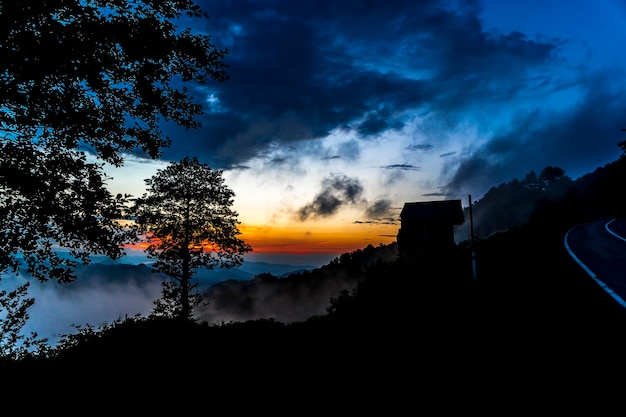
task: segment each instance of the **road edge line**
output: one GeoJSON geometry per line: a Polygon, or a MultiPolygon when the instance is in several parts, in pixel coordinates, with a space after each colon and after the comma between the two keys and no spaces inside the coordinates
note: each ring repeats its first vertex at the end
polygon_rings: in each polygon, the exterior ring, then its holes
{"type": "Polygon", "coordinates": [[[618,238],[624,241],[626,241],[626,238],[623,237],[614,232],[609,228],[609,224],[616,220],[614,217],[613,219],[608,222],[605,224],[605,228],[609,233],[618,238]]]}
{"type": "Polygon", "coordinates": [[[564,243],[565,247],[569,254],[583,269],[599,286],[618,302],[621,306],[626,308],[626,301],[625,301],[611,289],[592,272],[573,252],[569,246],[567,242],[568,236],[570,232],[576,225],[567,231],[564,238],[564,243]]]}

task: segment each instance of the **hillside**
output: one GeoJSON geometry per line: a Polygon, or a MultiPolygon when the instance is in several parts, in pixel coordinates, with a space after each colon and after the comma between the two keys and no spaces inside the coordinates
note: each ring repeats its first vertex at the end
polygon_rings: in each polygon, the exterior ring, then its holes
{"type": "Polygon", "coordinates": [[[394,243],[377,247],[370,245],[362,249],[341,255],[322,267],[293,273],[278,277],[268,272],[257,274],[252,280],[227,280],[214,285],[203,292],[201,305],[196,309],[194,317],[197,321],[218,324],[224,322],[263,319],[274,319],[284,323],[304,321],[314,316],[326,314],[326,310],[330,305],[330,299],[339,295],[342,290],[352,290],[363,277],[368,267],[380,259],[386,262],[392,261],[398,256],[397,245],[394,243]]]}
{"type": "MultiPolygon", "coordinates": [[[[531,223],[537,228],[547,224],[552,229],[563,231],[567,227],[581,221],[592,219],[596,216],[623,215],[612,190],[619,188],[619,177],[626,177],[626,159],[620,159],[575,180],[570,179],[563,170],[557,167],[546,167],[539,175],[531,171],[521,180],[516,179],[493,188],[484,196],[473,203],[473,222],[475,238],[480,248],[484,239],[499,233],[506,232],[531,223]]],[[[241,321],[261,319],[274,319],[284,323],[303,321],[311,317],[325,314],[330,304],[330,299],[335,297],[343,290],[352,290],[364,275],[367,268],[379,258],[387,262],[393,261],[398,255],[396,242],[376,248],[372,246],[343,255],[327,265],[304,273],[296,273],[281,278],[269,273],[258,274],[251,280],[226,280],[203,292],[203,305],[196,310],[195,319],[213,324],[232,321],[241,321]]],[[[470,236],[470,210],[464,208],[465,223],[456,229],[456,239],[460,246],[468,247],[470,236]]]]}
{"type": "MultiPolygon", "coordinates": [[[[549,389],[554,383],[583,384],[590,378],[599,377],[621,357],[625,346],[618,330],[626,327],[625,313],[568,257],[562,246],[562,230],[546,230],[529,225],[493,235],[477,244],[477,277],[472,277],[469,247],[461,246],[447,253],[429,253],[414,259],[373,262],[352,291],[344,291],[332,299],[328,314],[288,325],[268,318],[214,326],[160,319],[128,319],[100,333],[85,333],[50,358],[4,365],[3,376],[26,375],[35,380],[57,375],[89,384],[108,378],[133,375],[123,386],[139,384],[156,390],[164,380],[191,379],[204,374],[207,380],[186,390],[199,396],[205,391],[230,399],[243,383],[255,385],[254,395],[268,396],[278,389],[282,395],[302,395],[320,387],[336,393],[349,389],[375,396],[374,403],[404,393],[394,404],[406,406],[411,396],[405,391],[416,385],[405,378],[428,382],[422,392],[476,393],[484,391],[517,396],[508,389],[532,378],[533,389],[549,389]]],[[[333,394],[314,394],[321,404],[327,404],[333,394]]],[[[359,407],[368,403],[362,396],[352,406],[359,407]]],[[[341,405],[351,398],[341,395],[341,405]]]]}
{"type": "Polygon", "coordinates": [[[456,241],[460,242],[471,239],[470,221],[473,217],[473,230],[475,238],[484,238],[494,233],[507,230],[527,223],[533,220],[540,221],[539,217],[547,215],[551,211],[550,219],[562,225],[570,225],[578,222],[591,220],[600,216],[626,216],[626,210],[620,193],[626,173],[626,157],[618,159],[574,180],[569,177],[560,167],[546,167],[538,174],[531,170],[522,180],[515,178],[508,182],[493,187],[482,197],[473,201],[471,217],[469,207],[464,208],[465,223],[456,229],[456,241]]]}
{"type": "MultiPolygon", "coordinates": [[[[310,318],[280,320],[268,311],[227,323],[213,324],[155,319],[127,319],[101,331],[83,331],[46,357],[4,364],[2,374],[9,378],[18,374],[40,379],[59,374],[85,381],[123,375],[136,375],[135,382],[156,388],[158,380],[203,375],[209,376],[202,390],[229,396],[229,387],[252,384],[265,395],[270,395],[277,382],[265,386],[268,377],[281,384],[281,393],[300,394],[321,387],[330,392],[343,392],[348,387],[372,394],[375,387],[382,400],[401,392],[407,395],[394,403],[407,405],[408,388],[415,388],[414,380],[428,382],[424,392],[488,392],[516,396],[521,393],[509,391],[510,386],[531,380],[534,389],[549,390],[555,383],[580,386],[619,363],[626,345],[620,331],[626,327],[626,313],[568,256],[563,245],[563,235],[572,223],[589,214],[615,212],[613,206],[591,206],[591,196],[599,201],[612,201],[589,185],[593,177],[584,177],[576,181],[578,188],[559,199],[539,199],[527,222],[476,239],[474,247],[466,240],[448,251],[427,251],[409,259],[397,258],[394,245],[368,248],[343,255],[320,269],[279,278],[265,274],[245,283],[228,282],[204,294],[221,309],[252,312],[264,299],[270,306],[296,296],[290,307],[303,303],[302,288],[322,299],[331,295],[310,318]],[[571,207],[570,198],[590,205],[571,207]],[[331,292],[327,284],[342,281],[331,292]],[[476,276],[472,267],[472,251],[475,255],[476,276]]],[[[600,174],[613,173],[614,165],[594,173],[606,184],[616,183],[600,174]]],[[[200,387],[190,390],[199,394],[200,387]]]]}

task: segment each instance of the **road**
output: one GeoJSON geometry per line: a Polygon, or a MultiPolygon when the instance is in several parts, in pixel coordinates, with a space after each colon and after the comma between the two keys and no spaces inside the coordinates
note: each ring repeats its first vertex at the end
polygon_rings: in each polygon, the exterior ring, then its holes
{"type": "Polygon", "coordinates": [[[606,220],[586,223],[575,226],[566,233],[564,241],[566,248],[574,260],[606,291],[619,303],[626,308],[626,219],[608,219],[606,220]]]}

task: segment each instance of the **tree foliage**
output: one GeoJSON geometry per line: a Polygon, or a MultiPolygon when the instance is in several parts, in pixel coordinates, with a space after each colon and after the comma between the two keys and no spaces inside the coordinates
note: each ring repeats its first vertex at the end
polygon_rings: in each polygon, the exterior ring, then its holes
{"type": "Polygon", "coordinates": [[[4,289],[0,291],[0,362],[8,360],[19,360],[24,358],[34,352],[42,354],[47,351],[46,339],[38,337],[37,333],[31,331],[30,335],[25,335],[22,331],[29,317],[28,310],[35,302],[34,298],[27,298],[29,283],[27,282],[10,291],[4,289]]]}
{"type": "Polygon", "coordinates": [[[212,170],[194,157],[175,162],[156,173],[152,178],[145,180],[148,187],[147,191],[136,203],[131,211],[139,228],[144,232],[149,244],[145,251],[148,257],[156,260],[153,265],[153,270],[167,274],[173,281],[164,283],[162,299],[157,301],[154,314],[188,318],[199,299],[192,289],[198,285],[191,283],[194,272],[201,267],[209,269],[238,267],[243,261],[243,254],[253,249],[239,238],[238,215],[232,208],[234,192],[226,186],[221,171],[212,170]]]}
{"type": "MultiPolygon", "coordinates": [[[[622,158],[626,157],[626,140],[625,140],[618,142],[617,145],[622,151],[622,153],[620,156],[620,158],[622,158]]],[[[620,129],[624,132],[626,132],[626,128],[624,128],[620,129]]]]}
{"type": "MultiPolygon", "coordinates": [[[[514,179],[506,183],[502,183],[489,189],[482,198],[473,203],[473,232],[478,238],[483,238],[495,232],[505,230],[527,223],[539,205],[551,201],[562,201],[572,188],[573,182],[561,167],[547,166],[538,174],[533,170],[529,171],[522,180],[514,179]]],[[[470,235],[470,224],[467,222],[457,228],[457,240],[469,239],[470,235]]]]}
{"type": "Polygon", "coordinates": [[[213,46],[209,37],[176,27],[180,17],[203,18],[208,17],[193,1],[17,0],[3,0],[0,4],[0,228],[0,273],[21,268],[22,259],[31,274],[42,280],[53,278],[67,282],[74,278],[72,269],[78,261],[88,262],[90,253],[104,254],[114,259],[123,255],[122,244],[133,238],[133,231],[118,223],[127,196],[114,196],[106,190],[105,162],[120,167],[126,153],[140,151],[155,159],[171,141],[162,132],[163,123],[172,123],[188,128],[197,128],[196,117],[203,109],[193,99],[187,84],[203,84],[209,80],[224,81],[228,77],[223,59],[227,52],[213,46]],[[59,257],[52,248],[58,245],[69,250],[70,257],[59,257]]]}

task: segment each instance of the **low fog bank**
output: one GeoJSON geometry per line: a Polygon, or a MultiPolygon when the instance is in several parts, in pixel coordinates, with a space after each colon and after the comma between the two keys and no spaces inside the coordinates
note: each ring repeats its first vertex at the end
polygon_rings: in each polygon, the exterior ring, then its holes
{"type": "Polygon", "coordinates": [[[2,276],[0,288],[10,290],[29,281],[28,298],[35,298],[35,304],[27,311],[30,317],[24,329],[25,335],[35,331],[40,338],[46,338],[51,346],[55,345],[63,335],[77,333],[75,326],[91,325],[97,327],[103,323],[111,323],[117,319],[138,315],[146,315],[152,310],[154,301],[160,297],[162,276],[152,273],[149,267],[142,265],[103,265],[97,264],[77,268],[77,279],[71,283],[62,284],[55,281],[41,282],[24,273],[17,276],[8,274],[2,276]]]}
{"type": "Polygon", "coordinates": [[[314,316],[326,314],[332,298],[337,298],[344,289],[350,291],[356,287],[359,280],[363,278],[368,266],[379,260],[387,262],[396,260],[398,255],[397,243],[375,247],[371,245],[361,250],[343,254],[320,268],[284,275],[280,277],[267,273],[257,275],[254,279],[245,281],[227,280],[211,287],[203,293],[204,304],[195,309],[196,319],[211,324],[216,324],[261,319],[274,319],[283,323],[302,322],[314,316]]]}
{"type": "MultiPolygon", "coordinates": [[[[18,275],[8,274],[1,275],[0,288],[9,291],[29,281],[28,298],[35,298],[35,303],[28,311],[30,317],[24,329],[25,335],[35,331],[40,338],[46,338],[52,347],[65,335],[77,333],[76,326],[90,325],[96,327],[104,323],[111,323],[118,319],[140,315],[148,315],[154,307],[154,301],[161,297],[161,282],[168,280],[165,275],[152,272],[150,266],[142,263],[134,265],[103,260],[86,266],[79,266],[76,272],[77,278],[73,283],[61,284],[53,280],[42,283],[23,272],[18,275]]],[[[280,275],[295,271],[311,270],[313,266],[285,265],[276,265],[260,262],[245,262],[241,267],[227,270],[198,270],[193,281],[198,283],[198,290],[204,291],[223,281],[236,280],[240,282],[254,279],[257,274],[268,272],[280,275]]],[[[220,321],[227,321],[232,318],[229,316],[220,321]]]]}
{"type": "Polygon", "coordinates": [[[326,310],[330,305],[330,299],[338,296],[343,289],[351,290],[358,283],[356,278],[347,277],[325,280],[296,280],[285,278],[278,278],[267,275],[262,275],[250,281],[241,281],[231,280],[220,283],[212,287],[203,293],[203,302],[196,310],[195,318],[199,321],[215,324],[261,319],[273,319],[285,323],[304,321],[311,317],[326,314],[326,310]]]}

